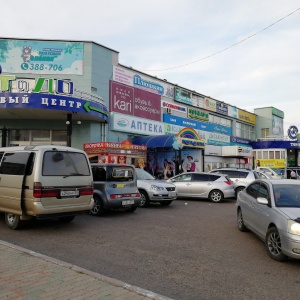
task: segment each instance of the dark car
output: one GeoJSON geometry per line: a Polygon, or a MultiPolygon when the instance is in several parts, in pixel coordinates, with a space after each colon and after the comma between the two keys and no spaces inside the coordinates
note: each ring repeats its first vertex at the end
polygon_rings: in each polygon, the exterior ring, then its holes
{"type": "Polygon", "coordinates": [[[102,215],[106,210],[121,209],[134,212],[141,203],[141,198],[137,186],[137,177],[134,166],[131,165],[121,164],[91,163],[94,183],[94,205],[90,212],[93,215],[102,215]]]}

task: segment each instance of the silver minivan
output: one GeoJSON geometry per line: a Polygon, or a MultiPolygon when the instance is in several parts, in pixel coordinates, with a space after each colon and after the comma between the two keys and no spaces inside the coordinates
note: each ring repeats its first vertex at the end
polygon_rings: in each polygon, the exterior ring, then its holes
{"type": "Polygon", "coordinates": [[[68,222],[73,220],[75,215],[88,212],[93,206],[93,180],[90,165],[86,153],[81,150],[69,147],[50,145],[43,145],[41,146],[29,146],[7,147],[0,148],[0,211],[5,213],[5,222],[10,229],[16,229],[20,227],[24,220],[28,220],[34,217],[38,219],[55,217],[64,222],[68,222]]]}

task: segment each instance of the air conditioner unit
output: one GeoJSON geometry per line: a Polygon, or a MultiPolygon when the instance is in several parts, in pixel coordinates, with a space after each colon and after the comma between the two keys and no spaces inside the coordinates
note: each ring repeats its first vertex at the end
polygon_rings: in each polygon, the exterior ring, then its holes
{"type": "Polygon", "coordinates": [[[172,112],[171,108],[167,108],[166,110],[167,114],[171,114],[172,112]]]}

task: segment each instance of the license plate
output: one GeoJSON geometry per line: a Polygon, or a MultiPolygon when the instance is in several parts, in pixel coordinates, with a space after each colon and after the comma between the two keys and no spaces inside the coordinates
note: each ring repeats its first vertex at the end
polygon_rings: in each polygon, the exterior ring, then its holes
{"type": "Polygon", "coordinates": [[[129,205],[134,204],[134,200],[124,200],[123,202],[122,200],[122,205],[129,205]]]}
{"type": "Polygon", "coordinates": [[[60,192],[60,196],[63,197],[71,197],[78,196],[79,194],[79,190],[61,190],[60,192]]]}
{"type": "Polygon", "coordinates": [[[125,184],[117,184],[118,189],[119,188],[121,188],[125,187],[125,184]]]}

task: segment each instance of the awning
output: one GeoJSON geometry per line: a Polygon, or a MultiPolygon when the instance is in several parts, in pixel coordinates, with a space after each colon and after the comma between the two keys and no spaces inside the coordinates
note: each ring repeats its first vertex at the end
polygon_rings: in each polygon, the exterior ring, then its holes
{"type": "Polygon", "coordinates": [[[132,144],[137,145],[144,145],[148,147],[148,149],[151,148],[162,148],[166,150],[168,150],[173,149],[174,137],[177,135],[175,134],[172,134],[168,135],[150,136],[138,137],[131,140],[132,144]]]}

